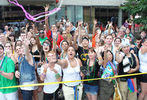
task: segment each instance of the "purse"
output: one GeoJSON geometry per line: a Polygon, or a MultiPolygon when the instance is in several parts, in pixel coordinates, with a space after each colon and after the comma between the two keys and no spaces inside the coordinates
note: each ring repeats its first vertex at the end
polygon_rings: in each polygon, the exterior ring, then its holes
{"type": "Polygon", "coordinates": [[[115,82],[115,86],[114,84],[115,91],[113,96],[113,100],[122,100],[121,94],[119,88],[117,81],[116,79],[115,82]]]}

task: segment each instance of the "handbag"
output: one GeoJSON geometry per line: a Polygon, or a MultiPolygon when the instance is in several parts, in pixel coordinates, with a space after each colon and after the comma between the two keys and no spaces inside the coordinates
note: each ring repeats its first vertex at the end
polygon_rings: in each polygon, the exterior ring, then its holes
{"type": "Polygon", "coordinates": [[[117,81],[115,79],[115,86],[114,84],[115,91],[113,96],[113,100],[122,100],[121,94],[119,88],[117,81]]]}

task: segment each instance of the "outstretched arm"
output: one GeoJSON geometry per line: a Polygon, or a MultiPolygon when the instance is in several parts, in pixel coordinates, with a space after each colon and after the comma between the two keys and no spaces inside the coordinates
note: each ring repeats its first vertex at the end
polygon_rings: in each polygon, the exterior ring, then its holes
{"type": "MultiPolygon", "coordinates": [[[[49,29],[48,16],[45,16],[45,30],[47,33],[49,29]]],[[[45,11],[46,13],[49,9],[49,4],[48,4],[44,7],[45,9],[45,11]]]]}

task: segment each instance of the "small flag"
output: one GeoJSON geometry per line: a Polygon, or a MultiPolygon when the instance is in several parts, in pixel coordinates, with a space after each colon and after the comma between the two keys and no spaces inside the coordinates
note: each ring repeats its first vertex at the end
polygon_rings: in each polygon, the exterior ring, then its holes
{"type": "Polygon", "coordinates": [[[137,92],[137,89],[135,87],[135,83],[133,79],[129,79],[127,80],[128,82],[128,87],[130,92],[132,93],[133,92],[137,92]]]}

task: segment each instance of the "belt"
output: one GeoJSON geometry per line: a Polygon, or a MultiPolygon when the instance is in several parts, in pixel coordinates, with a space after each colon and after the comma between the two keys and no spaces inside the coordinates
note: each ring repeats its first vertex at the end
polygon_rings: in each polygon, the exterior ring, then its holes
{"type": "Polygon", "coordinates": [[[74,87],[82,85],[80,84],[82,83],[79,84],[75,86],[69,86],[65,84],[63,85],[65,86],[73,88],[74,87]]]}

